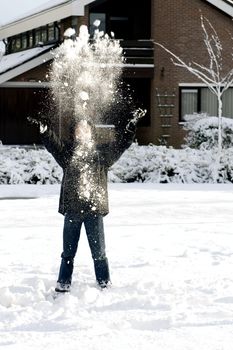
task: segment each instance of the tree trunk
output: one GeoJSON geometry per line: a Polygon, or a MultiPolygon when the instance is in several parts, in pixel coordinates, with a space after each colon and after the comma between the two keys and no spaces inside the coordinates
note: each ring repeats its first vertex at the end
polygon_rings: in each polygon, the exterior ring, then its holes
{"type": "Polygon", "coordinates": [[[218,152],[219,160],[221,155],[222,149],[222,96],[219,92],[218,94],[218,152]]]}
{"type": "Polygon", "coordinates": [[[218,149],[216,155],[216,163],[214,168],[213,179],[215,183],[218,181],[219,172],[220,168],[221,159],[222,147],[222,97],[221,90],[219,89],[217,90],[218,106],[218,149]]]}

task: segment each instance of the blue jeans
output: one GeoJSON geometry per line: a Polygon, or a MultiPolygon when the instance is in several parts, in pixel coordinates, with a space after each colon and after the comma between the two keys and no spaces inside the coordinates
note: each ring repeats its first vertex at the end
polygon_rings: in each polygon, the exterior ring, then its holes
{"type": "Polygon", "coordinates": [[[63,283],[71,283],[72,279],[73,267],[74,258],[76,254],[80,237],[81,229],[82,224],[84,224],[88,240],[89,245],[94,263],[94,267],[95,271],[96,279],[98,283],[108,283],[110,280],[108,262],[105,251],[105,242],[103,220],[103,215],[88,215],[85,219],[81,220],[73,215],[66,214],[64,219],[63,240],[63,248],[62,259],[59,273],[58,282],[63,283]]]}

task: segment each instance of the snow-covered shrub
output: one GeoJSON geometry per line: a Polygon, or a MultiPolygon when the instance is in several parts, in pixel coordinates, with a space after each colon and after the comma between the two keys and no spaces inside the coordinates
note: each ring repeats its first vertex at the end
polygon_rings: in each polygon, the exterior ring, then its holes
{"type": "MultiPolygon", "coordinates": [[[[142,182],[165,183],[212,183],[216,181],[220,183],[233,183],[233,148],[224,149],[221,156],[220,165],[216,171],[215,153],[215,149],[202,149],[202,150],[187,148],[179,150],[162,146],[148,145],[150,146],[140,146],[134,143],[122,156],[109,171],[109,182],[142,182]],[[217,177],[215,180],[215,176],[217,170],[217,177]]],[[[45,149],[25,149],[21,147],[16,147],[0,146],[0,184],[51,184],[60,183],[62,174],[62,171],[53,158],[45,149]]]]}
{"type": "Polygon", "coordinates": [[[22,183],[31,184],[51,184],[60,182],[62,170],[57,164],[51,155],[43,149],[31,149],[19,147],[0,146],[0,184],[18,184],[22,183]]]}
{"type": "MultiPolygon", "coordinates": [[[[185,123],[184,129],[187,130],[187,135],[185,138],[185,146],[197,149],[211,149],[218,146],[218,117],[209,117],[203,114],[199,115],[198,114],[191,116],[186,116],[185,120],[187,120],[186,125],[185,123]]],[[[222,148],[226,149],[227,148],[233,147],[233,119],[222,117],[222,148]]]]}
{"type": "MultiPolygon", "coordinates": [[[[213,176],[214,152],[208,150],[202,151],[189,148],[179,150],[162,146],[157,146],[153,145],[147,146],[138,146],[137,144],[133,144],[113,166],[109,174],[109,180],[112,182],[143,182],[166,183],[201,183],[203,182],[210,183],[214,181],[213,176]]],[[[219,178],[219,182],[222,182],[222,174],[219,178]]]]}

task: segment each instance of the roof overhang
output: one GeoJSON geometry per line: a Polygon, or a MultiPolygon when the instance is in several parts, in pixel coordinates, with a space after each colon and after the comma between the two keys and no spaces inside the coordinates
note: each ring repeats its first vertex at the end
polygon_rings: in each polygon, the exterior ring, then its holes
{"type": "Polygon", "coordinates": [[[229,0],[205,0],[208,2],[219,9],[227,14],[231,17],[233,17],[233,2],[229,0]]]}
{"type": "Polygon", "coordinates": [[[49,61],[53,59],[52,46],[48,46],[43,48],[36,48],[17,53],[12,54],[4,56],[1,62],[0,80],[0,84],[4,83],[32,69],[49,61]]]}
{"type": "Polygon", "coordinates": [[[42,26],[71,16],[83,16],[84,12],[85,6],[91,3],[96,0],[69,0],[65,2],[42,11],[37,13],[28,15],[28,16],[5,25],[0,28],[0,40],[4,39],[11,36],[42,26]]]}
{"type": "MultiPolygon", "coordinates": [[[[53,60],[56,53],[57,44],[38,47],[33,48],[3,56],[3,57],[0,63],[0,86],[2,87],[4,83],[8,82],[9,86],[12,86],[12,84],[19,84],[18,81],[10,82],[9,81],[22,74],[47,62],[53,60]]],[[[152,78],[154,73],[154,64],[123,63],[118,66],[123,68],[123,77],[127,78],[136,77],[148,78],[152,78]]],[[[42,76],[41,78],[42,82],[28,81],[20,82],[20,84],[26,85],[39,84],[44,84],[42,76]]]]}

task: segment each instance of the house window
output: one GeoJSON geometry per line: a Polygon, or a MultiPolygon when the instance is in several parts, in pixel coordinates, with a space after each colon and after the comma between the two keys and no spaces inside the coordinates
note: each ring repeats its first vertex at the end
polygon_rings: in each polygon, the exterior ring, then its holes
{"type": "Polygon", "coordinates": [[[31,31],[29,32],[28,33],[28,40],[29,38],[28,48],[32,48],[34,44],[34,36],[32,31],[31,31]]]}
{"type": "Polygon", "coordinates": [[[230,88],[224,92],[223,97],[223,116],[230,118],[233,118],[233,88],[230,88]]]}
{"type": "Polygon", "coordinates": [[[9,45],[8,49],[8,53],[18,52],[19,51],[35,47],[36,46],[41,43],[45,45],[51,43],[53,43],[59,40],[59,23],[55,22],[39,28],[33,29],[35,30],[28,31],[18,35],[8,38],[9,45]]]}
{"type": "Polygon", "coordinates": [[[15,46],[16,50],[19,50],[21,47],[21,37],[19,36],[17,36],[15,40],[15,46]]]}
{"type": "Polygon", "coordinates": [[[93,36],[95,31],[97,28],[95,24],[96,21],[100,21],[100,25],[98,27],[99,30],[105,32],[106,32],[106,14],[104,13],[90,13],[90,25],[89,32],[90,30],[90,35],[93,36]]]}
{"type": "Polygon", "coordinates": [[[110,16],[109,20],[110,22],[110,26],[113,33],[115,33],[117,38],[122,39],[127,38],[128,31],[129,33],[130,31],[130,20],[128,16],[110,16]]]}
{"type": "Polygon", "coordinates": [[[48,41],[53,41],[56,37],[54,24],[52,23],[48,25],[48,41]]]}
{"type": "Polygon", "coordinates": [[[41,41],[44,43],[48,42],[48,30],[47,26],[43,27],[41,29],[41,41]]]}
{"type": "Polygon", "coordinates": [[[198,89],[182,89],[181,92],[181,112],[182,120],[185,115],[187,115],[199,112],[198,111],[198,89]]]}
{"type": "Polygon", "coordinates": [[[36,29],[35,32],[35,45],[38,45],[39,42],[41,42],[41,33],[40,29],[36,29]]]}
{"type": "Polygon", "coordinates": [[[27,36],[28,35],[24,34],[22,36],[22,47],[23,49],[27,48],[28,44],[27,36]]]}
{"type": "MultiPolygon", "coordinates": [[[[217,96],[212,93],[207,87],[198,87],[196,88],[181,88],[180,93],[180,109],[181,121],[185,121],[184,120],[185,115],[188,115],[196,113],[206,113],[210,116],[217,116],[218,112],[218,107],[217,96]]],[[[233,118],[233,87],[230,87],[223,95],[223,117],[233,118]]]]}
{"type": "Polygon", "coordinates": [[[112,31],[117,39],[132,40],[147,39],[151,39],[151,0],[147,0],[142,3],[141,1],[111,0],[98,0],[90,2],[92,3],[89,6],[89,12],[90,30],[93,35],[93,24],[95,19],[100,19],[103,26],[100,30],[102,30],[110,35],[112,31]]]}
{"type": "Polygon", "coordinates": [[[215,95],[207,88],[202,88],[200,89],[201,99],[201,105],[200,112],[206,113],[211,116],[217,116],[217,107],[218,109],[217,99],[216,95],[215,95]]]}

